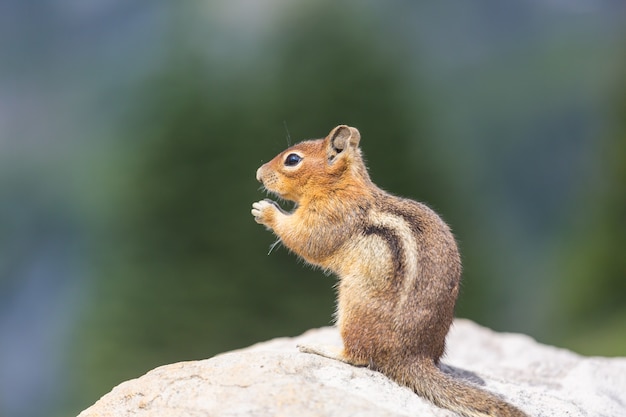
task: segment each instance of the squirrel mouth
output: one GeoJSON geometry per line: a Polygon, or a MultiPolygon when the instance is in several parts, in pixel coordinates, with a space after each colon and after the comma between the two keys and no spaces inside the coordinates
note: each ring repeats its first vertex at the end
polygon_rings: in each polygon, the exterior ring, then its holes
{"type": "Polygon", "coordinates": [[[279,202],[274,201],[275,206],[280,209],[283,213],[287,214],[291,213],[297,209],[298,203],[285,197],[278,192],[274,190],[268,189],[267,187],[263,186],[264,191],[271,196],[275,197],[279,202]]]}

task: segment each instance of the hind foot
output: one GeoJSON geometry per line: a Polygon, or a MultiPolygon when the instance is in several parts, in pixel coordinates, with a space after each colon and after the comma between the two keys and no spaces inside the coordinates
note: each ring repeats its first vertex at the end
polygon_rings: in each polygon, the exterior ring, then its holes
{"type": "Polygon", "coordinates": [[[301,352],[306,353],[314,354],[331,359],[337,360],[354,366],[369,366],[369,362],[360,362],[346,356],[343,349],[333,346],[311,345],[298,345],[297,347],[301,352]]]}

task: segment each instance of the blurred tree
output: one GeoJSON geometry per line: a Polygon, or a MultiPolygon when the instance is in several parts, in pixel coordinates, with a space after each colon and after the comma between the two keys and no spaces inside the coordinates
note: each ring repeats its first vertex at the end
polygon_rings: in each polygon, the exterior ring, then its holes
{"type": "MultiPolygon", "coordinates": [[[[565,249],[561,255],[560,266],[563,272],[558,283],[562,299],[554,340],[558,341],[564,339],[565,343],[583,354],[625,356],[626,352],[626,306],[623,301],[626,290],[626,258],[624,254],[626,243],[626,195],[623,191],[626,185],[626,96],[622,94],[616,98],[619,102],[614,120],[616,128],[607,134],[598,153],[599,165],[604,167],[602,174],[589,179],[589,183],[584,185],[578,208],[573,211],[573,218],[579,221],[570,226],[572,231],[564,245],[565,249]]],[[[626,92],[626,79],[623,84],[619,91],[626,92]]]]}
{"type": "Polygon", "coordinates": [[[278,111],[288,123],[291,132],[299,136],[313,132],[323,137],[334,125],[345,124],[358,127],[363,138],[361,145],[369,162],[372,177],[381,186],[399,194],[418,196],[420,187],[426,190],[428,181],[418,182],[419,178],[427,178],[433,162],[425,155],[413,161],[409,156],[410,144],[415,141],[423,141],[428,119],[420,105],[420,92],[415,85],[416,77],[410,74],[412,68],[402,58],[409,53],[408,46],[391,34],[385,34],[375,16],[365,13],[367,9],[353,10],[334,2],[326,1],[311,9],[293,10],[276,39],[280,54],[277,72],[278,111]]]}

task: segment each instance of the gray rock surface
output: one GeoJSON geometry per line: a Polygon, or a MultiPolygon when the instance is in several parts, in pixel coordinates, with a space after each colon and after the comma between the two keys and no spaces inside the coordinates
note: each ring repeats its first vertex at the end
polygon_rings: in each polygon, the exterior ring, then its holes
{"type": "MultiPolygon", "coordinates": [[[[402,416],[456,416],[451,412],[438,408],[378,373],[365,368],[358,368],[314,355],[299,353],[296,344],[342,344],[335,328],[323,328],[309,331],[296,338],[281,338],[254,345],[248,348],[219,355],[207,360],[177,363],[156,368],[140,378],[121,383],[78,417],[113,416],[120,417],[229,416],[284,416],[289,417],[328,416],[338,417],[347,416],[397,417],[402,416]]],[[[566,350],[539,344],[525,335],[496,333],[467,320],[457,319],[448,337],[448,349],[444,362],[446,371],[474,382],[500,395],[532,416],[594,416],[619,417],[626,416],[626,358],[583,357],[566,350]]]]}

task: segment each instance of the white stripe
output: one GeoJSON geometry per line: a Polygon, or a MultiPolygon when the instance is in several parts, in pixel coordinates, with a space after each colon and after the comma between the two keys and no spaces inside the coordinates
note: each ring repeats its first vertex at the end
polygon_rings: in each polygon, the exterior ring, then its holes
{"type": "Polygon", "coordinates": [[[399,239],[400,248],[403,260],[405,264],[405,277],[395,277],[402,280],[402,285],[401,296],[396,308],[401,310],[409,297],[413,295],[414,281],[417,277],[418,270],[417,243],[410,224],[402,217],[388,213],[382,212],[377,212],[373,210],[370,214],[370,220],[373,225],[391,229],[399,239]]]}

